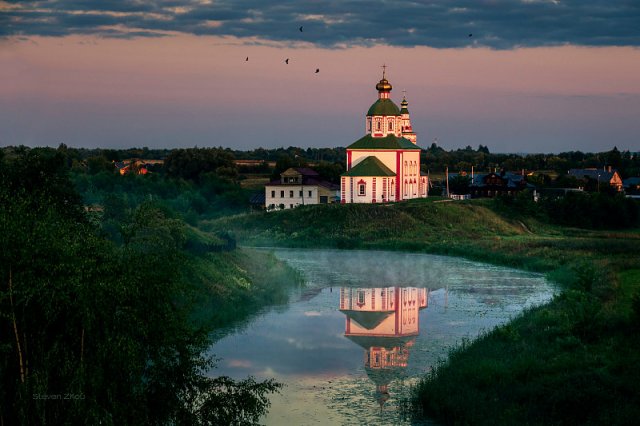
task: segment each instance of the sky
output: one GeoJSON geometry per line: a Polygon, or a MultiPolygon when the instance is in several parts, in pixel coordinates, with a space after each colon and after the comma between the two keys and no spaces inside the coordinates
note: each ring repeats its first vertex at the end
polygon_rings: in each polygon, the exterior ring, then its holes
{"type": "Polygon", "coordinates": [[[162,148],[222,146],[240,150],[286,147],[345,147],[365,134],[365,113],[378,96],[374,85],[382,78],[382,65],[386,65],[386,76],[393,87],[391,97],[398,105],[405,91],[419,146],[428,147],[434,142],[447,150],[486,144],[492,152],[548,153],[553,152],[623,150],[640,151],[640,3],[636,0],[468,0],[464,1],[312,0],[299,1],[233,0],[82,1],[78,0],[0,1],[0,146],[14,145],[119,148],[141,147],[162,148]]]}

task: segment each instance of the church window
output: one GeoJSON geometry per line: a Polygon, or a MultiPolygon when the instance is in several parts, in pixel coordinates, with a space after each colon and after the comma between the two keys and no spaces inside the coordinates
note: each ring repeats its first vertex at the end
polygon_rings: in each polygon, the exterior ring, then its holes
{"type": "Polygon", "coordinates": [[[408,182],[409,181],[405,180],[404,185],[404,195],[407,196],[408,194],[408,182]]]}
{"type": "Polygon", "coordinates": [[[358,290],[357,293],[357,304],[361,306],[365,304],[365,292],[361,290],[358,290]]]}
{"type": "Polygon", "coordinates": [[[359,183],[358,186],[358,195],[362,196],[366,195],[366,184],[364,183],[359,183]]]}
{"type": "Polygon", "coordinates": [[[273,190],[271,192],[271,197],[274,198],[275,198],[275,192],[277,191],[273,190]]]}
{"type": "Polygon", "coordinates": [[[390,189],[390,195],[393,196],[395,195],[395,184],[393,179],[391,180],[390,189]]]}
{"type": "Polygon", "coordinates": [[[381,129],[381,124],[380,120],[377,120],[377,130],[380,131],[381,129]]]}
{"type": "Polygon", "coordinates": [[[292,190],[290,191],[289,192],[289,197],[292,198],[294,197],[294,191],[292,190]]]}
{"type": "Polygon", "coordinates": [[[368,118],[367,121],[367,131],[370,132],[371,130],[371,118],[368,118]]]}
{"type": "Polygon", "coordinates": [[[280,194],[281,198],[284,198],[285,196],[285,192],[283,189],[280,194]]]}
{"type": "Polygon", "coordinates": [[[388,126],[388,130],[391,131],[393,130],[393,121],[389,121],[388,126]]]}

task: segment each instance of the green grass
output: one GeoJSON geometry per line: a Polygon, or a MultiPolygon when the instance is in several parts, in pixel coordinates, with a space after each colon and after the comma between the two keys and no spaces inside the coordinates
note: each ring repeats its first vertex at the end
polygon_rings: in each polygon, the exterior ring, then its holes
{"type": "Polygon", "coordinates": [[[209,230],[233,232],[241,244],[263,246],[317,247],[402,250],[451,255],[545,273],[566,290],[549,304],[526,311],[513,321],[455,349],[447,360],[419,383],[407,405],[415,421],[427,416],[445,424],[634,424],[640,414],[640,292],[640,230],[616,231],[597,231],[563,227],[546,223],[540,219],[505,210],[493,200],[474,200],[466,202],[441,202],[431,199],[388,205],[339,205],[309,206],[289,211],[244,215],[207,222],[204,226],[209,230]]]}
{"type": "Polygon", "coordinates": [[[264,307],[284,304],[288,303],[288,295],[291,288],[302,285],[303,280],[298,272],[292,269],[269,253],[244,248],[226,252],[217,252],[190,258],[190,268],[185,268],[189,273],[187,279],[198,288],[199,299],[194,302],[194,319],[213,328],[218,328],[246,320],[264,307]]]}

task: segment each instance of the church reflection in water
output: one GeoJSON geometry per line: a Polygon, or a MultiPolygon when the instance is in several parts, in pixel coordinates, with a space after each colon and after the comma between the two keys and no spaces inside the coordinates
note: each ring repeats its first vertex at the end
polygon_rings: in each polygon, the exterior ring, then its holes
{"type": "Polygon", "coordinates": [[[394,287],[381,288],[340,288],[340,311],[346,315],[345,336],[365,349],[364,361],[366,373],[376,386],[376,398],[381,407],[389,398],[388,385],[393,379],[401,376],[408,363],[409,351],[419,333],[419,312],[428,306],[428,289],[411,287],[394,287]]]}

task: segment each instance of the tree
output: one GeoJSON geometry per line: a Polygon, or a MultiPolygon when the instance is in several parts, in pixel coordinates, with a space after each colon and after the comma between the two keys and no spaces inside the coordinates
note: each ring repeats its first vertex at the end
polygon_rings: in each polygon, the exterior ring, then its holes
{"type": "Polygon", "coordinates": [[[202,355],[209,346],[208,329],[191,320],[191,302],[202,295],[186,277],[191,262],[184,249],[185,239],[184,224],[163,207],[154,203],[144,203],[123,220],[123,246],[118,246],[106,240],[84,215],[79,195],[74,194],[65,169],[59,167],[58,157],[49,151],[28,150],[18,154],[11,164],[0,162],[0,244],[9,249],[0,251],[0,424],[210,424],[222,412],[229,423],[242,424],[255,422],[268,406],[266,395],[277,390],[279,385],[271,381],[260,383],[250,380],[236,382],[226,378],[210,378],[206,375],[214,363],[202,355]]]}

